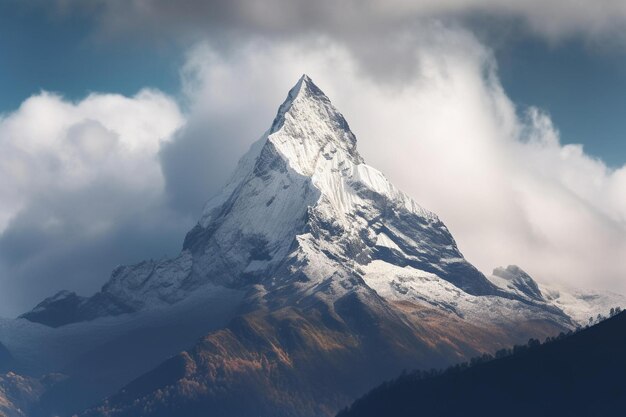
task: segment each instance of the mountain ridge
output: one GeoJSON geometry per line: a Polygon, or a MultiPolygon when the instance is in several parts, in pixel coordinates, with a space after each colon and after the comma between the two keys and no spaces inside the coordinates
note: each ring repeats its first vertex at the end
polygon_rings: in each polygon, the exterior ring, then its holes
{"type": "Polygon", "coordinates": [[[86,299],[65,292],[46,300],[21,319],[0,324],[0,337],[27,370],[63,371],[69,378],[45,394],[41,417],[79,413],[91,416],[166,416],[184,409],[185,415],[204,414],[207,409],[227,410],[238,415],[263,410],[272,416],[332,416],[339,407],[400,370],[414,365],[443,366],[535,337],[546,337],[575,327],[570,317],[548,299],[529,299],[528,294],[493,282],[464,258],[449,230],[440,219],[390,183],[381,172],[367,165],[358,152],[356,138],[344,117],[309,77],[303,76],[288,94],[267,132],[247,151],[222,191],[208,201],[196,226],[187,234],[178,257],[117,267],[101,291],[86,299]],[[235,393],[248,392],[249,402],[237,402],[235,393]],[[99,362],[107,363],[106,371],[98,368],[99,362]],[[43,355],[37,346],[47,347],[43,355]],[[92,379],[103,371],[97,383],[92,379]]]}
{"type": "Polygon", "coordinates": [[[474,366],[458,366],[438,375],[422,378],[410,374],[379,386],[338,414],[337,417],[364,417],[386,415],[405,417],[417,415],[448,417],[463,415],[500,416],[504,413],[508,416],[552,416],[556,415],[583,416],[620,414],[623,410],[623,399],[626,394],[623,383],[623,378],[626,368],[623,352],[626,347],[626,313],[621,313],[600,323],[569,336],[560,337],[540,345],[539,341],[531,340],[527,346],[515,348],[515,353],[487,361],[476,361],[474,366]]]}
{"type": "MultiPolygon", "coordinates": [[[[314,239],[334,240],[335,247],[325,250],[345,263],[366,263],[378,254],[395,263],[410,264],[437,273],[469,292],[479,294],[495,294],[499,290],[464,259],[450,233],[437,216],[419,206],[406,194],[398,190],[378,171],[366,165],[356,149],[356,139],[344,118],[308,76],[303,75],[281,106],[268,134],[245,155],[230,182],[221,193],[208,202],[198,223],[186,236],[181,255],[173,259],[157,262],[153,261],[117,268],[100,292],[76,305],[75,319],[92,319],[100,315],[116,315],[139,310],[154,302],[174,303],[185,297],[187,293],[209,281],[216,284],[237,287],[248,283],[245,279],[256,274],[268,274],[287,257],[293,245],[300,245],[298,236],[313,235],[314,239]],[[376,223],[378,217],[386,215],[385,211],[396,216],[398,225],[376,223]],[[419,243],[403,235],[410,232],[422,237],[419,243]],[[228,254],[219,248],[228,246],[228,254]],[[380,206],[368,212],[368,208],[376,205],[380,206]],[[292,198],[295,190],[300,198],[292,198]],[[389,248],[390,242],[398,249],[389,248]],[[244,282],[236,282],[243,276],[244,282]]],[[[32,312],[22,317],[33,318],[32,312]]]]}

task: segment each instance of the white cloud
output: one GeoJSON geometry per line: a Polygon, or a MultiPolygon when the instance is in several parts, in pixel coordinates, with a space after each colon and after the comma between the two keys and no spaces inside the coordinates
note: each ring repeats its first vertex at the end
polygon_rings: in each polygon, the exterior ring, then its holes
{"type": "Polygon", "coordinates": [[[503,91],[491,51],[464,30],[433,22],[382,36],[369,48],[317,36],[281,41],[241,41],[236,48],[218,49],[205,42],[192,49],[182,70],[184,99],[190,111],[184,116],[171,98],[147,89],[132,97],[97,93],[75,103],[46,92],[27,99],[18,110],[0,117],[0,275],[3,279],[3,314],[21,312],[42,298],[63,287],[88,293],[103,283],[115,263],[133,262],[175,251],[201,204],[225,182],[240,155],[269,127],[279,104],[302,73],[308,73],[344,114],[357,136],[362,156],[423,205],[437,213],[448,224],[467,257],[485,272],[504,264],[517,263],[539,279],[625,290],[626,263],[620,261],[626,250],[626,168],[612,170],[577,146],[560,144],[559,135],[547,115],[535,109],[520,112],[503,91]],[[388,76],[390,66],[403,76],[388,76]],[[397,63],[376,68],[376,62],[397,63]]]}
{"type": "Polygon", "coordinates": [[[156,155],[163,141],[169,140],[173,132],[182,125],[184,119],[174,101],[160,93],[145,89],[132,98],[111,94],[93,94],[78,103],[71,103],[57,95],[45,92],[27,99],[17,111],[0,117],[0,176],[5,179],[0,186],[0,193],[3,203],[0,207],[0,233],[4,230],[13,216],[39,193],[55,190],[60,192],[85,188],[104,180],[122,184],[128,188],[158,191],[162,186],[162,176],[156,155]]]}
{"type": "MultiPolygon", "coordinates": [[[[180,235],[180,223],[168,224],[170,214],[162,204],[164,181],[158,157],[159,149],[185,121],[175,101],[159,92],[144,90],[132,97],[110,94],[93,94],[76,103],[70,102],[57,95],[44,92],[29,98],[14,112],[0,116],[0,260],[0,275],[3,287],[2,314],[22,312],[38,299],[64,287],[89,292],[101,285],[116,262],[138,260],[129,255],[139,253],[150,256],[145,250],[156,245],[149,240],[175,230],[180,235]],[[140,235],[145,249],[132,247],[140,235]],[[125,236],[120,227],[129,231],[125,236]],[[159,230],[145,230],[149,226],[159,230]]],[[[163,241],[161,248],[171,248],[171,243],[163,241]]]]}
{"type": "Polygon", "coordinates": [[[224,121],[223,134],[215,145],[236,140],[237,154],[268,127],[277,105],[293,82],[304,72],[308,73],[344,114],[357,135],[361,152],[370,164],[380,169],[424,206],[438,213],[451,229],[467,257],[488,274],[495,266],[517,263],[541,280],[625,290],[626,264],[620,260],[626,250],[626,167],[616,171],[610,169],[601,161],[585,154],[580,145],[560,145],[559,135],[547,115],[536,109],[517,109],[504,92],[497,76],[497,67],[489,50],[467,32],[435,25],[402,37],[411,46],[405,58],[414,64],[405,84],[381,82],[362,70],[361,63],[348,49],[326,39],[278,43],[251,42],[229,55],[219,54],[206,45],[196,49],[192,55],[196,91],[200,91],[205,108],[214,109],[224,121]],[[242,139],[237,120],[246,120],[246,130],[257,132],[242,139]]]}

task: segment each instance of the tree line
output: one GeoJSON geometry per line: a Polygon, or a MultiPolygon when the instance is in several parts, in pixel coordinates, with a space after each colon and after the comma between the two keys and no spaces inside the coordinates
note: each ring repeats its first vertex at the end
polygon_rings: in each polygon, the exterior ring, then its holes
{"type": "MultiPolygon", "coordinates": [[[[405,369],[398,378],[385,382],[370,392],[374,394],[378,391],[383,392],[392,386],[409,382],[413,382],[462,372],[478,365],[493,361],[493,360],[522,354],[546,344],[552,343],[566,338],[576,333],[622,313],[621,307],[615,307],[610,309],[608,316],[599,313],[596,317],[590,317],[588,323],[584,326],[579,326],[574,330],[563,332],[556,336],[546,338],[543,343],[539,340],[531,337],[525,345],[515,345],[511,348],[500,349],[493,354],[486,353],[472,358],[468,361],[453,365],[443,369],[418,370],[408,371],[405,369]]],[[[342,412],[348,412],[346,407],[342,412]]]]}

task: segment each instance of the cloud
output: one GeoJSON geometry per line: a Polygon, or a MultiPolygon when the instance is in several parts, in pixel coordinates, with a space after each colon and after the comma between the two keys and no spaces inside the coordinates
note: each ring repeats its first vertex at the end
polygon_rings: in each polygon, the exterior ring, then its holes
{"type": "MultiPolygon", "coordinates": [[[[466,256],[484,271],[511,263],[519,264],[538,279],[625,291],[626,266],[620,259],[626,251],[626,166],[616,171],[586,154],[580,145],[561,145],[558,132],[547,114],[535,108],[518,109],[502,89],[492,51],[459,25],[430,21],[408,29],[382,35],[373,43],[347,43],[332,36],[312,35],[281,39],[253,38],[239,40],[236,48],[224,48],[217,38],[190,48],[181,74],[184,115],[172,97],[147,89],[132,97],[98,93],[74,103],[47,92],[28,98],[17,111],[0,117],[0,275],[3,289],[1,314],[18,314],[58,289],[67,288],[89,295],[106,280],[113,266],[178,252],[184,234],[199,214],[202,203],[222,186],[249,145],[268,129],[279,105],[302,72],[310,75],[344,114],[356,134],[362,155],[419,203],[437,213],[450,228],[466,256]]],[[[151,3],[133,2],[134,7],[148,7],[151,3]]]]}
{"type": "MultiPolygon", "coordinates": [[[[470,33],[457,27],[435,24],[423,28],[419,33],[403,34],[403,40],[410,48],[405,49],[405,83],[388,82],[363,69],[363,61],[354,51],[328,38],[278,42],[252,41],[229,53],[223,53],[206,43],[194,49],[190,58],[195,90],[202,98],[204,108],[219,115],[211,119],[212,128],[223,133],[213,138],[212,148],[231,147],[230,156],[240,153],[268,127],[277,106],[292,83],[304,72],[308,73],[345,115],[357,136],[360,150],[368,162],[382,171],[421,204],[437,213],[449,226],[467,257],[487,273],[498,265],[519,264],[539,280],[625,291],[626,264],[619,261],[626,248],[626,167],[612,171],[602,161],[586,155],[581,145],[562,145],[557,131],[547,114],[535,108],[516,108],[503,90],[492,53],[470,33]]],[[[203,161],[208,174],[213,164],[221,167],[221,154],[206,152],[203,161]]],[[[190,144],[188,152],[204,152],[190,144]]],[[[203,189],[215,189],[209,179],[203,189]]]]}
{"type": "Polygon", "coordinates": [[[479,17],[519,22],[530,31],[552,40],[574,35],[608,38],[621,35],[626,19],[626,8],[620,0],[599,0],[592,2],[560,0],[424,0],[420,1],[400,0],[347,0],[343,1],[321,0],[313,2],[305,0],[270,0],[261,2],[246,0],[182,0],[175,3],[165,0],[104,0],[87,3],[75,0],[58,0],[56,10],[67,13],[77,10],[86,11],[96,18],[105,33],[146,32],[151,37],[159,37],[165,32],[188,36],[226,32],[226,38],[238,34],[248,34],[280,36],[314,32],[344,38],[378,35],[424,19],[455,19],[464,20],[479,17]]]}
{"type": "Polygon", "coordinates": [[[143,90],[133,97],[110,94],[93,94],[76,103],[69,102],[58,95],[43,92],[26,100],[18,110],[0,117],[0,238],[0,273],[3,289],[1,314],[22,312],[43,297],[65,287],[84,292],[92,292],[105,281],[116,262],[136,262],[138,256],[160,256],[165,252],[172,252],[172,243],[180,239],[181,223],[163,203],[164,180],[158,158],[159,149],[185,121],[175,101],[157,91],[143,90]]]}
{"type": "MultiPolygon", "coordinates": [[[[267,83],[263,77],[271,76],[265,71],[256,73],[248,66],[247,49],[226,57],[204,44],[200,44],[191,50],[181,71],[183,98],[190,110],[186,124],[170,143],[164,144],[160,152],[160,158],[166,182],[167,197],[171,205],[181,212],[197,216],[207,198],[224,185],[237,162],[252,141],[260,137],[275,115],[276,107],[282,100],[291,80],[276,90],[276,83],[267,83]],[[233,65],[250,68],[245,77],[238,78],[229,73],[233,65]]],[[[270,63],[255,54],[260,66],[266,69],[270,63]]]]}

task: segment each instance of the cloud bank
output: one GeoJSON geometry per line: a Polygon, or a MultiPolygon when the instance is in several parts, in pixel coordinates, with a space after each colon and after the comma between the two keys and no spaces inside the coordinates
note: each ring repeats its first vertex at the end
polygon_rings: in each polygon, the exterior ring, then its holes
{"type": "Polygon", "coordinates": [[[180,219],[170,223],[171,211],[162,203],[164,183],[157,152],[184,120],[176,102],[156,91],[145,90],[132,97],[109,94],[93,94],[76,103],[69,102],[57,95],[44,92],[28,99],[15,112],[0,116],[0,282],[2,286],[2,314],[17,314],[32,306],[37,301],[62,288],[69,288],[85,293],[93,292],[104,282],[117,262],[135,262],[140,257],[161,256],[175,248],[182,232],[180,219]]]}
{"type": "Polygon", "coordinates": [[[75,104],[46,92],[30,98],[17,110],[0,118],[0,202],[0,271],[6,300],[1,314],[17,314],[57,289],[71,288],[88,294],[102,284],[115,264],[175,253],[204,201],[225,182],[241,153],[269,127],[277,108],[301,73],[308,73],[345,115],[357,137],[362,156],[422,205],[438,214],[451,230],[468,259],[488,274],[493,267],[514,263],[520,265],[538,279],[624,291],[626,240],[626,167],[612,171],[603,162],[586,155],[581,145],[562,145],[548,115],[539,109],[517,109],[501,86],[492,52],[470,33],[454,25],[431,23],[390,34],[379,40],[390,48],[373,47],[371,56],[329,36],[313,35],[292,40],[246,40],[234,48],[222,49],[217,41],[200,43],[190,50],[182,70],[184,113],[172,98],[148,89],[131,98],[97,93],[75,104]],[[402,55],[403,65],[394,69],[394,57],[402,55]],[[402,77],[390,76],[386,69],[402,72],[402,77]],[[371,70],[377,60],[381,68],[371,70]]]}
{"type": "Polygon", "coordinates": [[[626,264],[620,260],[626,250],[626,167],[612,171],[601,161],[586,155],[581,145],[560,145],[558,132],[547,114],[535,108],[519,109],[507,97],[497,76],[497,66],[490,51],[466,31],[436,25],[402,37],[410,46],[406,59],[412,64],[403,85],[381,82],[361,67],[362,62],[349,50],[331,41],[317,38],[306,43],[281,43],[253,42],[234,53],[216,60],[217,51],[205,44],[191,53],[197,88],[209,108],[218,108],[227,94],[222,137],[212,146],[237,148],[236,154],[245,151],[234,119],[251,117],[250,122],[260,132],[264,130],[283,94],[302,72],[308,72],[346,116],[358,138],[360,149],[367,162],[380,169],[421,204],[439,214],[449,226],[467,257],[487,273],[496,266],[514,263],[524,267],[538,279],[621,291],[625,290],[626,264]]]}
{"type": "Polygon", "coordinates": [[[617,37],[623,40],[623,27],[626,22],[626,6],[621,0],[572,1],[564,0],[424,0],[419,1],[403,0],[320,0],[313,2],[305,0],[268,0],[263,2],[247,0],[181,0],[174,2],[163,0],[100,0],[86,3],[79,0],[56,0],[56,12],[69,13],[79,10],[96,18],[102,30],[107,33],[145,32],[150,37],[177,34],[186,36],[227,31],[230,37],[234,34],[298,35],[304,32],[329,33],[347,38],[367,36],[395,30],[399,27],[425,19],[457,19],[466,20],[474,18],[503,19],[521,24],[525,29],[552,41],[571,36],[580,36],[606,39],[617,37]]]}

